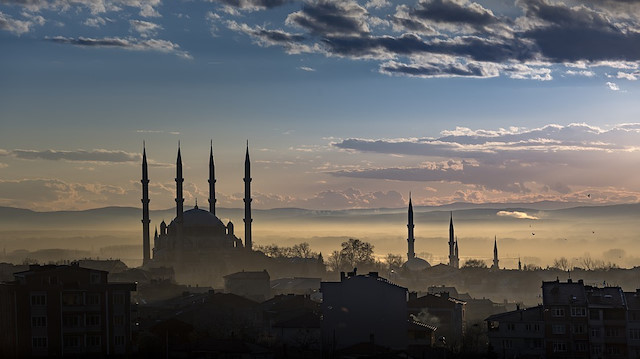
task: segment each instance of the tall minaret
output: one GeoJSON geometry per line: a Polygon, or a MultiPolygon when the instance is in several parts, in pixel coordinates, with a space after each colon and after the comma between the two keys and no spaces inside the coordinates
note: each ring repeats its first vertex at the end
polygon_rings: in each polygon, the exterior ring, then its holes
{"type": "Polygon", "coordinates": [[[450,212],[450,216],[449,237],[449,266],[456,268],[457,268],[455,258],[456,260],[455,251],[455,241],[454,228],[452,216],[452,212],[450,212]]]}
{"type": "Polygon", "coordinates": [[[408,217],[408,225],[407,223],[408,231],[408,239],[407,237],[408,245],[408,254],[407,252],[408,261],[415,258],[414,244],[415,240],[414,235],[414,229],[413,210],[411,197],[411,193],[409,196],[408,217]]]}
{"type": "Polygon", "coordinates": [[[210,153],[209,166],[209,181],[208,179],[209,187],[209,199],[208,201],[210,205],[210,212],[214,215],[216,214],[215,209],[216,200],[215,195],[215,185],[216,181],[215,176],[215,170],[213,154],[212,143],[211,141],[210,153]]]}
{"type": "Polygon", "coordinates": [[[457,268],[459,268],[459,256],[458,239],[456,235],[455,246],[455,263],[454,267],[457,268]]]}
{"type": "Polygon", "coordinates": [[[141,201],[143,208],[143,216],[142,220],[143,228],[143,265],[147,264],[151,258],[150,257],[150,235],[149,228],[150,224],[149,213],[149,185],[148,170],[146,154],[146,147],[143,141],[142,177],[141,181],[142,185],[142,192],[143,192],[141,201]]]}
{"type": "Polygon", "coordinates": [[[250,173],[250,162],[248,146],[248,140],[247,145],[245,163],[245,176],[243,180],[245,184],[245,196],[244,200],[245,206],[245,216],[244,220],[245,226],[245,246],[248,250],[252,250],[252,238],[251,225],[252,221],[251,214],[251,191],[250,186],[252,179],[250,173]]]}
{"type": "Polygon", "coordinates": [[[183,194],[183,185],[184,179],[182,173],[182,162],[181,157],[180,144],[179,144],[177,157],[176,168],[176,176],[175,180],[176,184],[176,217],[179,229],[182,225],[183,221],[183,205],[184,201],[183,194]]]}
{"type": "Polygon", "coordinates": [[[492,269],[499,269],[498,248],[497,250],[497,237],[498,236],[494,237],[494,255],[492,269]]]}

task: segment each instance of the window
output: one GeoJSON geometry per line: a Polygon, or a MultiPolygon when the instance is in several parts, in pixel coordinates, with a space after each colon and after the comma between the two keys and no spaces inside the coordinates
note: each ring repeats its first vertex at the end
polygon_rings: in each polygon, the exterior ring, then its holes
{"type": "Polygon", "coordinates": [[[45,306],[46,304],[46,294],[32,294],[31,297],[31,305],[34,306],[45,306]]]}
{"type": "Polygon", "coordinates": [[[63,326],[69,328],[75,328],[80,326],[81,322],[80,317],[77,315],[67,315],[63,317],[63,326]]]}
{"type": "Polygon", "coordinates": [[[76,306],[83,305],[84,303],[83,297],[83,293],[79,292],[66,292],[62,294],[62,304],[65,306],[76,306]]]}
{"type": "Polygon", "coordinates": [[[533,342],[533,346],[535,349],[539,349],[543,348],[543,340],[541,339],[534,339],[533,342]]]}
{"type": "Polygon", "coordinates": [[[95,314],[91,314],[86,316],[86,325],[89,326],[99,326],[100,324],[100,315],[95,314]]]}
{"type": "Polygon", "coordinates": [[[512,340],[506,339],[504,340],[503,341],[503,348],[506,349],[511,349],[513,346],[512,340]]]}
{"type": "Polygon", "coordinates": [[[611,355],[620,355],[621,352],[620,347],[613,345],[607,345],[606,348],[606,354],[611,355]]]}
{"type": "Polygon", "coordinates": [[[554,342],[553,345],[553,352],[566,352],[567,350],[567,346],[565,342],[554,342]]]}
{"type": "Polygon", "coordinates": [[[640,329],[630,329],[629,331],[629,335],[630,339],[635,340],[640,340],[640,329]]]}
{"type": "Polygon", "coordinates": [[[572,307],[571,310],[571,316],[574,317],[586,317],[586,312],[587,314],[586,308],[582,307],[572,307]]]}
{"type": "Polygon", "coordinates": [[[77,336],[66,336],[66,334],[63,338],[63,346],[66,348],[75,348],[80,346],[80,338],[77,336]]]}
{"type": "Polygon", "coordinates": [[[123,293],[114,293],[113,296],[113,304],[117,305],[121,305],[124,304],[125,300],[124,297],[125,297],[123,293]]]}
{"type": "Polygon", "coordinates": [[[508,323],[507,326],[507,331],[515,331],[515,324],[513,323],[508,323]]]}
{"type": "Polygon", "coordinates": [[[31,318],[31,321],[32,327],[46,327],[47,325],[47,320],[46,316],[35,316],[31,318]]]}
{"type": "Polygon", "coordinates": [[[576,351],[579,352],[586,352],[588,349],[588,343],[586,342],[577,342],[575,345],[576,351]]]}
{"type": "Polygon", "coordinates": [[[607,337],[618,337],[620,336],[620,332],[619,328],[606,328],[605,335],[607,337]]]}
{"type": "Polygon", "coordinates": [[[572,328],[572,332],[575,334],[585,334],[586,332],[586,326],[584,325],[573,325],[572,328]]]}
{"type": "Polygon", "coordinates": [[[596,338],[601,336],[601,333],[600,328],[591,328],[591,337],[592,337],[596,338]]]}
{"type": "Polygon", "coordinates": [[[115,315],[113,318],[115,327],[116,326],[123,326],[124,324],[124,315],[115,315]]]}
{"type": "Polygon", "coordinates": [[[534,324],[534,330],[535,332],[539,332],[540,330],[540,325],[538,324],[534,324]]]}
{"type": "Polygon", "coordinates": [[[597,345],[597,344],[591,346],[591,354],[595,356],[603,355],[602,354],[603,352],[602,345],[597,345]]]}
{"type": "Polygon", "coordinates": [[[98,293],[88,293],[86,296],[87,305],[99,305],[100,303],[100,294],[98,293]]]}
{"type": "Polygon", "coordinates": [[[552,308],[552,316],[555,317],[564,317],[565,315],[565,313],[564,308],[552,308]]]}
{"type": "Polygon", "coordinates": [[[48,337],[33,337],[32,340],[32,346],[34,349],[43,348],[47,348],[48,343],[47,338],[48,337]]]}
{"type": "Polygon", "coordinates": [[[125,337],[123,336],[115,336],[114,339],[114,344],[117,345],[124,345],[125,340],[124,342],[125,337]]]}
{"type": "Polygon", "coordinates": [[[86,345],[89,347],[93,347],[100,346],[101,344],[101,337],[98,335],[88,335],[86,341],[86,345]]]}
{"type": "Polygon", "coordinates": [[[561,324],[556,324],[552,325],[552,334],[565,334],[565,325],[561,324]]]}

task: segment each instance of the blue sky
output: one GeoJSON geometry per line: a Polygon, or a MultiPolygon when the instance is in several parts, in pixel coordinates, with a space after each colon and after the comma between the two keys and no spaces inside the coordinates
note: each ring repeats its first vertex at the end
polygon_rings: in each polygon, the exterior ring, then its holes
{"type": "Polygon", "coordinates": [[[394,207],[404,205],[411,189],[416,204],[438,204],[456,201],[587,201],[603,203],[637,202],[640,197],[640,187],[629,180],[637,177],[639,121],[637,100],[640,53],[640,5],[628,1],[602,0],[588,2],[539,0],[513,1],[416,0],[412,1],[323,1],[237,0],[201,1],[121,0],[1,0],[0,11],[0,204],[38,209],[94,208],[109,205],[139,205],[139,152],[145,139],[151,161],[152,199],[159,208],[171,207],[176,143],[182,141],[188,201],[206,197],[206,167],[209,142],[213,138],[221,205],[241,207],[241,182],[245,140],[249,138],[254,166],[256,207],[302,206],[311,208],[394,207]],[[450,146],[441,146],[448,134],[458,134],[450,146]],[[421,148],[416,151],[387,145],[398,143],[421,148]],[[516,169],[533,168],[531,174],[516,169]]]}

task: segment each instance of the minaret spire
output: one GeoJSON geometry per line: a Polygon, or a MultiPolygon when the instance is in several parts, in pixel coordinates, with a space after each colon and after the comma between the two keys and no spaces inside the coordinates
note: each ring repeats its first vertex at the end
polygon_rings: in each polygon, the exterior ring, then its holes
{"type": "Polygon", "coordinates": [[[146,145],[143,140],[142,177],[141,181],[142,185],[142,198],[141,200],[143,208],[143,216],[142,220],[143,228],[143,265],[147,264],[151,258],[150,257],[150,237],[149,228],[150,224],[149,211],[149,187],[148,168],[146,154],[146,145]]]}
{"type": "Polygon", "coordinates": [[[251,226],[252,222],[251,213],[251,188],[250,190],[252,180],[250,172],[250,159],[249,154],[248,139],[247,141],[246,153],[245,162],[245,176],[243,180],[245,185],[245,196],[244,200],[245,208],[245,216],[244,220],[245,226],[245,246],[248,250],[252,250],[252,237],[251,226]]]}
{"type": "Polygon", "coordinates": [[[411,195],[409,192],[408,218],[408,225],[407,223],[408,231],[408,239],[407,237],[408,245],[408,252],[407,254],[408,260],[415,258],[414,244],[415,240],[414,235],[414,230],[413,209],[411,195]]]}
{"type": "Polygon", "coordinates": [[[449,264],[451,267],[458,268],[458,266],[456,262],[455,245],[455,237],[453,221],[452,216],[452,212],[450,212],[449,238],[449,264]]]}
{"type": "Polygon", "coordinates": [[[178,150],[176,166],[176,176],[175,180],[176,184],[176,216],[179,226],[181,226],[183,221],[183,206],[184,202],[183,193],[183,184],[184,180],[182,170],[182,163],[180,145],[180,141],[178,144],[178,150]]]}
{"type": "Polygon", "coordinates": [[[494,255],[492,269],[499,269],[498,249],[497,246],[497,236],[495,236],[494,239],[494,255]]]}
{"type": "Polygon", "coordinates": [[[210,153],[209,164],[209,181],[208,179],[209,187],[209,200],[208,200],[210,207],[210,212],[215,215],[216,213],[215,209],[215,205],[217,201],[215,197],[215,185],[216,181],[215,176],[215,168],[214,161],[212,143],[211,139],[210,153]]]}

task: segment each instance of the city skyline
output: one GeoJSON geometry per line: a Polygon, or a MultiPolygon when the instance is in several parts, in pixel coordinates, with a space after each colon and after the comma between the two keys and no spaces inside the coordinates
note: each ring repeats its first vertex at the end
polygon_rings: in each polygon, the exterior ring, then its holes
{"type": "Polygon", "coordinates": [[[636,181],[640,127],[634,94],[638,91],[638,56],[634,52],[640,4],[602,0],[587,4],[569,1],[373,1],[227,1],[164,3],[158,0],[122,1],[4,1],[0,6],[0,42],[6,50],[0,56],[4,85],[0,87],[0,140],[0,205],[45,211],[95,208],[107,206],[139,206],[142,142],[146,140],[149,169],[151,209],[171,208],[174,192],[172,182],[177,144],[181,140],[184,161],[185,206],[207,198],[207,165],[210,140],[215,152],[218,206],[241,208],[244,143],[248,139],[252,157],[254,209],[297,207],[313,209],[403,208],[411,190],[415,206],[457,203],[559,201],[599,205],[639,202],[640,188],[636,181]]]}

